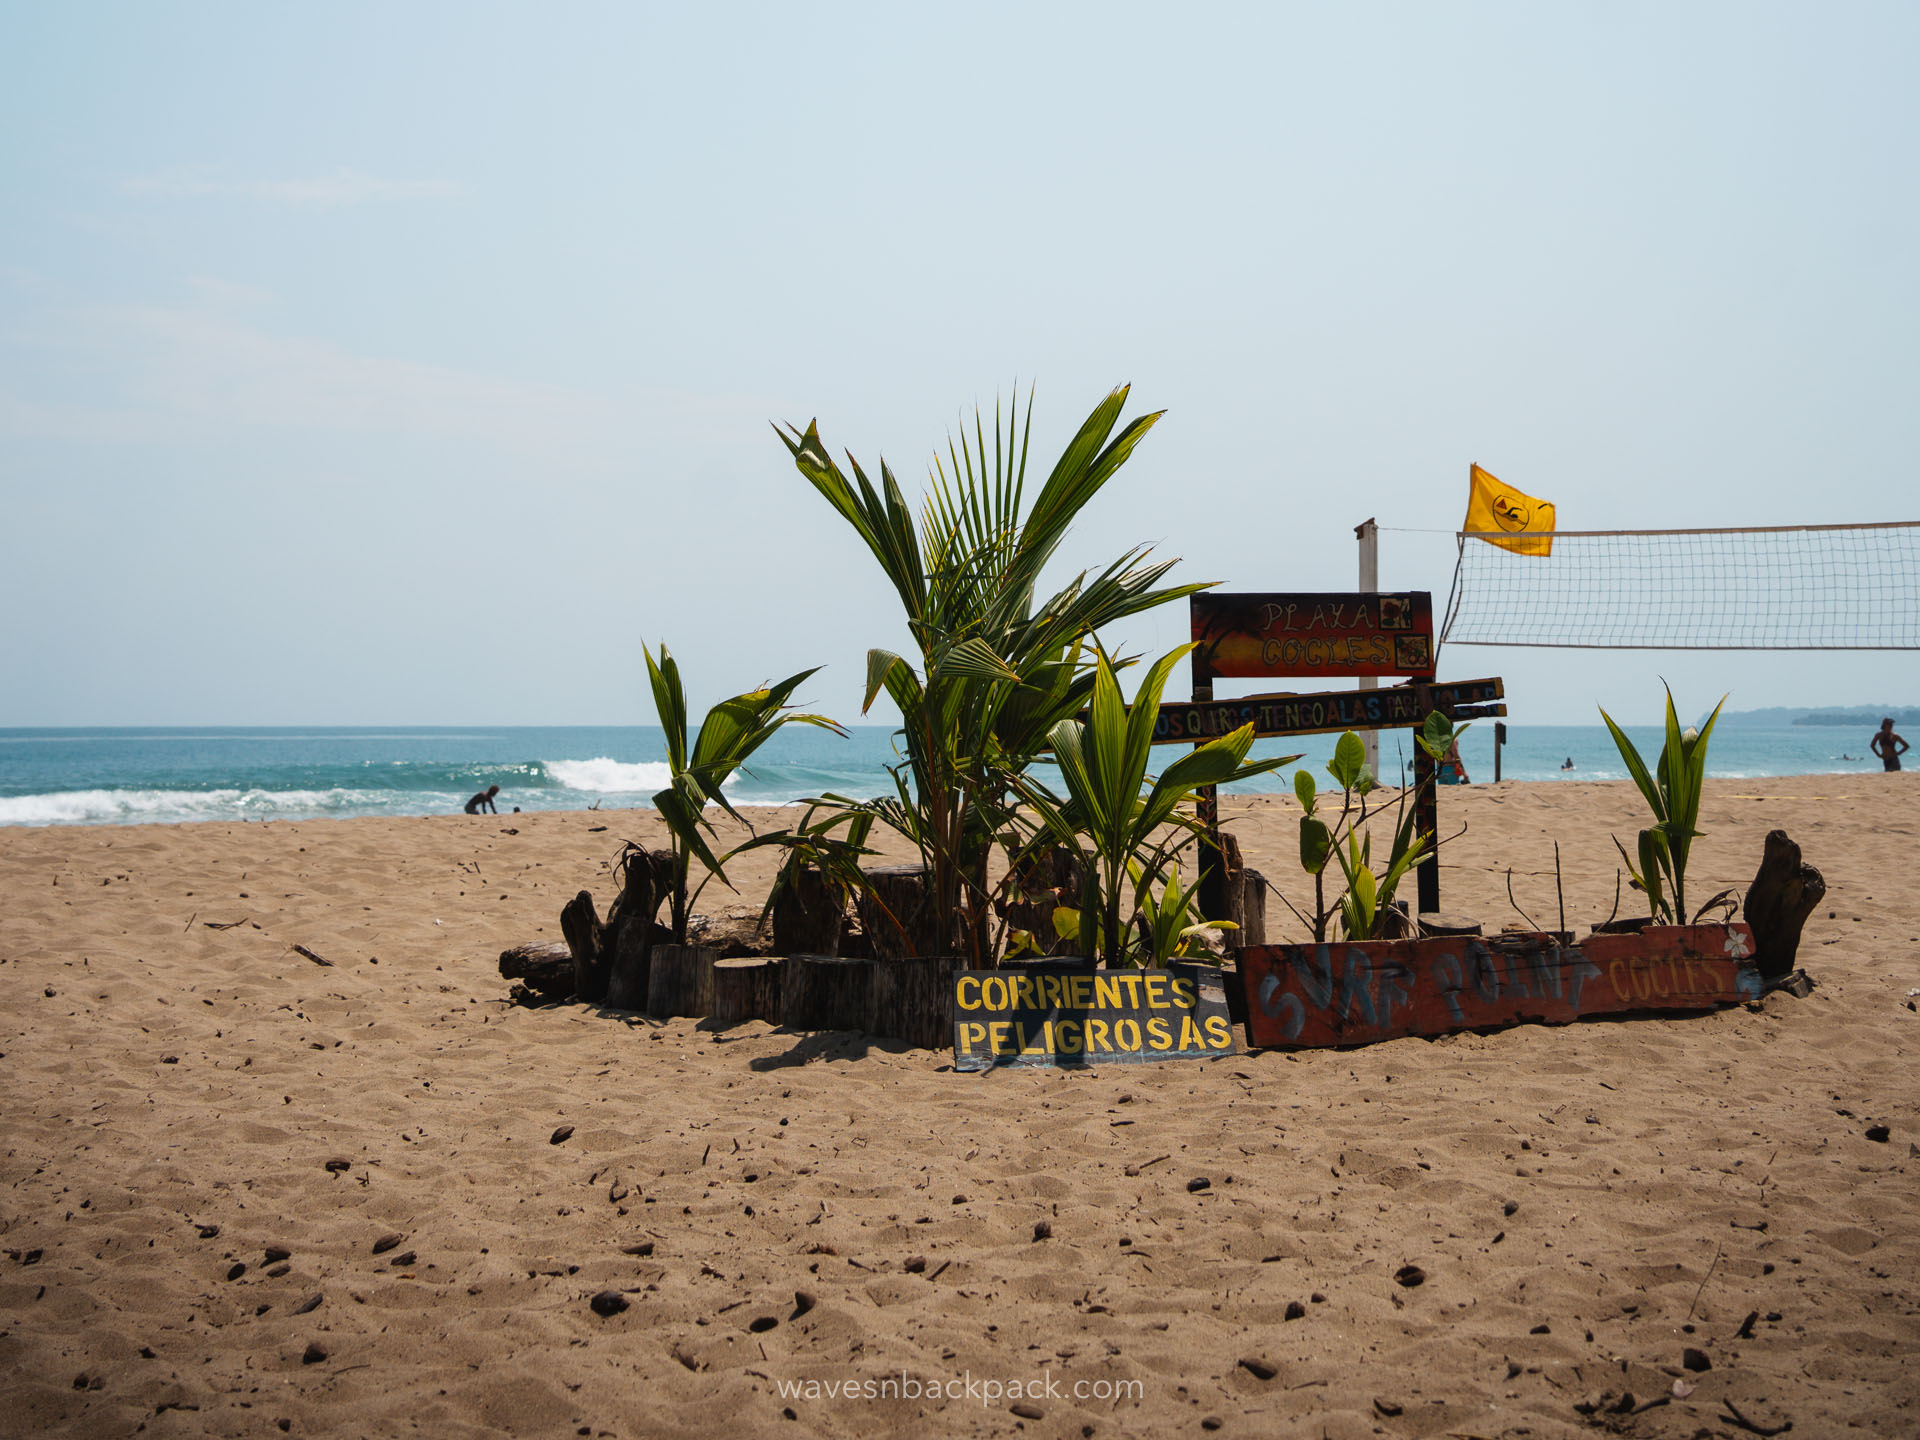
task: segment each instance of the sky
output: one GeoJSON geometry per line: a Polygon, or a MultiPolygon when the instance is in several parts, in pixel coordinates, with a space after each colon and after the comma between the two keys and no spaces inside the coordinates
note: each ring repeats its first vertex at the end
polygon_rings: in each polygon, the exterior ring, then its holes
{"type": "MultiPolygon", "coordinates": [[[[1356,523],[1379,517],[1382,587],[1448,592],[1470,461],[1555,504],[1564,530],[1917,519],[1919,9],[1907,4],[836,5],[0,4],[0,539],[10,600],[0,634],[0,725],[651,723],[641,644],[670,644],[697,705],[816,664],[810,706],[857,720],[867,646],[903,643],[896,605],[858,541],[796,472],[769,422],[818,419],[824,439],[919,486],[936,448],[973,410],[1036,385],[1035,464],[1050,460],[1112,385],[1131,383],[1130,413],[1167,413],[1063,546],[1061,577],[1142,543],[1232,591],[1354,588],[1356,523]]],[[[1657,718],[1664,675],[1682,707],[1920,702],[1914,656],[1451,649],[1442,678],[1503,674],[1518,723],[1657,718]]],[[[1105,638],[1156,654],[1186,638],[1183,609],[1168,606],[1105,638]]]]}

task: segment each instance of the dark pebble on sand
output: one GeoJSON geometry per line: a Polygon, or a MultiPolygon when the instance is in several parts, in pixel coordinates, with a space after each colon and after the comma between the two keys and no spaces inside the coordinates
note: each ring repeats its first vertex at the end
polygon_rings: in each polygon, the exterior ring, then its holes
{"type": "Polygon", "coordinates": [[[1326,1303],[1327,1298],[1325,1294],[1321,1292],[1313,1292],[1310,1297],[1312,1304],[1322,1304],[1326,1303]]]}
{"type": "Polygon", "coordinates": [[[290,1272],[291,1268],[290,1264],[281,1263],[269,1267],[264,1273],[272,1278],[282,1278],[290,1272]]]}
{"type": "Polygon", "coordinates": [[[310,1297],[295,1309],[292,1313],[296,1315],[306,1314],[318,1308],[323,1302],[324,1297],[319,1292],[310,1297]]]}
{"type": "Polygon", "coordinates": [[[630,1303],[623,1294],[614,1290],[606,1290],[597,1293],[590,1298],[590,1306],[594,1313],[603,1317],[611,1317],[628,1309],[630,1303]]]}
{"type": "Polygon", "coordinates": [[[927,1268],[927,1258],[923,1255],[915,1255],[907,1258],[903,1263],[903,1268],[906,1273],[915,1274],[923,1274],[927,1268]]]}
{"type": "Polygon", "coordinates": [[[264,1256],[265,1262],[269,1264],[276,1264],[290,1259],[291,1253],[290,1249],[282,1246],[269,1246],[265,1249],[264,1256]]]}
{"type": "Polygon", "coordinates": [[[411,1249],[391,1259],[389,1263],[396,1268],[404,1268],[414,1265],[417,1260],[417,1253],[411,1249]]]}
{"type": "Polygon", "coordinates": [[[329,1352],[320,1342],[314,1341],[309,1343],[304,1352],[302,1358],[302,1364],[312,1364],[322,1362],[328,1358],[329,1352]]]}
{"type": "Polygon", "coordinates": [[[233,1281],[242,1277],[246,1273],[248,1266],[243,1262],[236,1262],[227,1270],[225,1278],[229,1281],[233,1281]]]}
{"type": "Polygon", "coordinates": [[[217,1238],[220,1233],[220,1227],[216,1223],[196,1226],[198,1235],[202,1240],[217,1238]]]}
{"type": "Polygon", "coordinates": [[[645,1257],[650,1256],[654,1253],[655,1241],[648,1240],[624,1247],[622,1253],[633,1256],[645,1257]]]}
{"type": "Polygon", "coordinates": [[[958,1205],[967,1203],[967,1197],[963,1194],[957,1194],[952,1197],[951,1204],[958,1205]]]}
{"type": "Polygon", "coordinates": [[[1278,1373],[1277,1367],[1263,1358],[1252,1356],[1246,1356],[1239,1359],[1238,1365],[1260,1380],[1270,1382],[1278,1373]]]}
{"type": "Polygon", "coordinates": [[[1035,1242],[1046,1240],[1052,1237],[1052,1227],[1049,1221],[1042,1220],[1034,1223],[1032,1238],[1035,1242]]]}
{"type": "Polygon", "coordinates": [[[818,1303],[816,1295],[804,1290],[797,1290],[794,1294],[795,1308],[790,1318],[795,1319],[812,1311],[818,1303]]]}
{"type": "Polygon", "coordinates": [[[574,1127],[570,1125],[562,1125],[553,1132],[549,1140],[549,1145],[559,1145],[571,1137],[574,1133],[574,1127]]]}
{"type": "Polygon", "coordinates": [[[1213,1414],[1202,1418],[1201,1425],[1202,1429],[1210,1432],[1220,1430],[1224,1423],[1221,1417],[1213,1414]]]}
{"type": "Polygon", "coordinates": [[[1875,1125],[1868,1128],[1865,1133],[1868,1140],[1880,1143],[1887,1143],[1890,1138],[1890,1128],[1886,1125],[1875,1125]]]}
{"type": "Polygon", "coordinates": [[[1551,1333],[1550,1325],[1542,1323],[1531,1328],[1528,1334],[1535,1335],[1543,1335],[1551,1333]]]}
{"type": "Polygon", "coordinates": [[[1211,1180],[1207,1177],[1201,1176],[1189,1180],[1186,1185],[1188,1193],[1197,1193],[1211,1189],[1211,1180]]]}
{"type": "Polygon", "coordinates": [[[372,1245],[372,1253],[376,1255],[382,1254],[398,1247],[405,1239],[404,1233],[396,1232],[388,1232],[377,1238],[372,1245]]]}
{"type": "Polygon", "coordinates": [[[766,1332],[777,1327],[779,1323],[778,1317],[771,1315],[762,1315],[756,1317],[749,1322],[748,1328],[750,1332],[758,1334],[766,1332]]]}
{"type": "Polygon", "coordinates": [[[1407,1264],[1395,1272],[1394,1278],[1399,1285],[1410,1288],[1423,1284],[1427,1277],[1425,1271],[1417,1265],[1407,1264]]]}
{"type": "Polygon", "coordinates": [[[1284,1318],[1289,1321],[1296,1320],[1304,1317],[1306,1313],[1305,1306],[1297,1300],[1292,1300],[1287,1303],[1284,1314],[1284,1318]]]}
{"type": "Polygon", "coordinates": [[[1013,1404],[1010,1408],[1011,1413],[1021,1418],[1036,1421],[1044,1417],[1044,1411],[1038,1406],[1024,1401],[1013,1404]]]}
{"type": "Polygon", "coordinates": [[[1402,1414],[1403,1408],[1400,1404],[1380,1397],[1374,1397],[1373,1404],[1375,1410],[1384,1417],[1392,1418],[1402,1414]]]}
{"type": "Polygon", "coordinates": [[[1508,1200],[1503,1204],[1503,1215],[1510,1217],[1517,1213],[1519,1206],[1518,1201],[1508,1200]]]}
{"type": "Polygon", "coordinates": [[[1682,1365],[1685,1370],[1704,1373],[1712,1368],[1710,1359],[1704,1351],[1694,1347],[1684,1347],[1682,1354],[1682,1365]]]}
{"type": "Polygon", "coordinates": [[[344,1158],[334,1158],[326,1160],[324,1168],[328,1171],[336,1174],[345,1172],[351,1168],[351,1161],[344,1158]]]}

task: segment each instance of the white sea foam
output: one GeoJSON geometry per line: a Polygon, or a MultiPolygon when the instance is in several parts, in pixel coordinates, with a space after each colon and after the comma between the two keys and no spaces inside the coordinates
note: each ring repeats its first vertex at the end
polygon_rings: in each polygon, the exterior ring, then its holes
{"type": "Polygon", "coordinates": [[[666,788],[671,782],[671,772],[667,762],[620,762],[607,757],[598,757],[588,760],[543,761],[547,775],[563,788],[607,794],[629,794],[650,795],[666,788]]]}
{"type": "Polygon", "coordinates": [[[415,793],[345,789],[273,791],[229,788],[198,791],[147,789],[99,789],[57,792],[0,798],[0,825],[31,825],[157,823],[244,818],[257,819],[376,812],[393,809],[402,804],[413,809],[436,798],[415,793]]]}

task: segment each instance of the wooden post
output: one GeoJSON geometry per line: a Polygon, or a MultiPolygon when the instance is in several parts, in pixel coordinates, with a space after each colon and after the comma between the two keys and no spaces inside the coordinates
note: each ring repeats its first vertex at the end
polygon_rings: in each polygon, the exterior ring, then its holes
{"type": "Polygon", "coordinates": [[[1496,721],[1494,725],[1494,783],[1500,783],[1502,776],[1502,751],[1507,739],[1507,727],[1504,721],[1496,721]]]}
{"type": "Polygon", "coordinates": [[[872,972],[878,962],[837,956],[791,955],[785,959],[782,981],[781,1023],[791,1030],[865,1030],[870,1018],[872,972]]]}
{"type": "Polygon", "coordinates": [[[639,1011],[647,1006],[654,924],[650,916],[637,911],[621,915],[616,928],[603,932],[604,947],[609,953],[609,977],[604,1003],[612,1008],[639,1011]]]}
{"type": "Polygon", "coordinates": [[[870,1014],[865,1028],[876,1037],[902,1041],[917,1048],[938,1049],[953,1045],[952,1012],[953,972],[963,964],[958,957],[916,956],[873,962],[870,981],[870,1014]]]}
{"type": "Polygon", "coordinates": [[[719,960],[713,967],[713,1002],[711,1017],[716,1024],[731,1025],[750,1020],[762,1020],[776,1025],[780,1023],[782,1010],[782,961],[780,957],[739,957],[719,960]]]}
{"type": "MultiPolygon", "coordinates": [[[[1436,764],[1424,749],[1416,743],[1414,749],[1415,829],[1433,834],[1437,846],[1439,838],[1436,789],[1436,764]]],[[[1422,912],[1437,912],[1440,907],[1439,869],[1436,851],[1431,851],[1417,868],[1417,911],[1422,912]]]]}
{"type": "MultiPolygon", "coordinates": [[[[1197,862],[1201,868],[1199,881],[1201,910],[1205,916],[1221,918],[1228,907],[1225,865],[1220,842],[1217,787],[1209,785],[1195,790],[1196,818],[1206,832],[1206,838],[1199,843],[1197,862]]],[[[1214,676],[1210,664],[1203,658],[1205,651],[1203,646],[1191,652],[1190,661],[1193,700],[1197,703],[1210,702],[1214,699],[1214,676]]]]}
{"type": "Polygon", "coordinates": [[[661,1018],[680,1016],[703,1017],[712,1013],[714,988],[713,973],[719,954],[717,950],[703,947],[662,944],[653,946],[650,960],[646,1009],[649,1014],[661,1018]]]}

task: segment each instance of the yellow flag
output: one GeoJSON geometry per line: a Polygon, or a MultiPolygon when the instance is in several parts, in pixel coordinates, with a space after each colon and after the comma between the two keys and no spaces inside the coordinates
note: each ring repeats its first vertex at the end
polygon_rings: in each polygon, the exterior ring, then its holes
{"type": "Polygon", "coordinates": [[[1478,538],[1517,554],[1550,556],[1555,522],[1554,504],[1526,495],[1475,464],[1471,466],[1469,505],[1461,530],[1468,533],[1479,532],[1478,538]],[[1534,537],[1505,539],[1491,532],[1504,532],[1508,535],[1534,537]]]}

